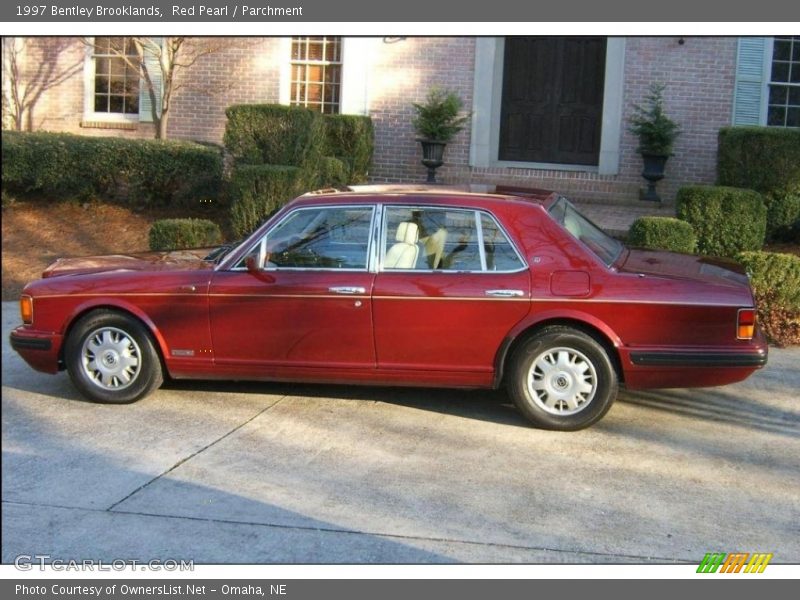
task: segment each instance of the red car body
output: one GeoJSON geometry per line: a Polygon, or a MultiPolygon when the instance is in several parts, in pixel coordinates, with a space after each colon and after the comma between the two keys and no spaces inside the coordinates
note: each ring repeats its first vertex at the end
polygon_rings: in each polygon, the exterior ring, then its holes
{"type": "MultiPolygon", "coordinates": [[[[100,308],[123,312],[140,321],[151,335],[167,373],[173,378],[293,381],[485,388],[500,386],[516,344],[537,329],[556,324],[587,333],[605,347],[619,379],[629,389],[720,385],[743,380],[767,362],[767,345],[757,326],[750,339],[738,339],[739,311],[753,310],[754,302],[746,275],[734,264],[697,256],[623,248],[609,265],[551,216],[559,195],[509,191],[514,195],[371,190],[306,195],[288,204],[216,265],[189,253],[156,253],[58,261],[22,292],[33,299],[33,320],[11,332],[12,347],[34,368],[52,374],[65,367],[64,343],[79,317],[100,308]],[[372,207],[376,216],[386,212],[384,207],[431,207],[480,211],[497,221],[524,263],[523,269],[499,272],[382,270],[379,259],[364,269],[311,268],[262,270],[237,269],[258,239],[293,211],[318,206],[372,207]]],[[[378,220],[369,230],[370,248],[379,248],[385,226],[378,220]]]]}

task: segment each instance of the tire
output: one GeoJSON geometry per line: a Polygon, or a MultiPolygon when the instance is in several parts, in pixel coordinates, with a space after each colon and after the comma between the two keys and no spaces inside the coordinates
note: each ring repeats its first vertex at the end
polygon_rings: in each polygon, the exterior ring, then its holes
{"type": "Polygon", "coordinates": [[[136,401],[158,388],[164,382],[160,358],[149,333],[141,322],[127,314],[106,310],[97,310],[81,318],[75,325],[66,340],[64,358],[69,375],[76,388],[87,398],[96,402],[114,404],[124,404],[136,401]]]}
{"type": "Polygon", "coordinates": [[[578,330],[564,326],[551,326],[543,329],[521,343],[514,353],[507,376],[507,384],[510,396],[521,413],[532,423],[538,427],[551,430],[572,431],[586,428],[601,419],[610,408],[617,396],[618,386],[617,374],[606,349],[594,338],[578,330]]]}

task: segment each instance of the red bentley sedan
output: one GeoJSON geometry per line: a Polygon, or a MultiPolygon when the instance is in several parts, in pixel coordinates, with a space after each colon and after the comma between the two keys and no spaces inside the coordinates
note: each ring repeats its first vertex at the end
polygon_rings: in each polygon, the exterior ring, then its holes
{"type": "Polygon", "coordinates": [[[767,363],[767,345],[756,324],[754,302],[747,276],[736,264],[697,256],[631,249],[605,234],[558,194],[508,189],[506,195],[367,187],[343,192],[310,193],[289,203],[241,243],[203,258],[187,252],[159,253],[59,260],[25,288],[21,300],[22,325],[11,333],[12,347],[34,368],[51,374],[66,368],[75,386],[92,401],[130,403],[158,388],[165,375],[175,378],[290,381],[481,388],[505,386],[520,412],[538,427],[574,431],[598,421],[611,407],[620,384],[632,389],[721,385],[742,380],[767,363]]]}

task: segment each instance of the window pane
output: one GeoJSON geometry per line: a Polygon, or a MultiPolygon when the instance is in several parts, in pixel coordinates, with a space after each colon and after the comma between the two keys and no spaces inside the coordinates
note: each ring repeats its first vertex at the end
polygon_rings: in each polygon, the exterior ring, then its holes
{"type": "Polygon", "coordinates": [[[95,92],[99,94],[107,94],[109,90],[108,78],[102,75],[95,78],[95,92]]]}
{"type": "Polygon", "coordinates": [[[774,44],[773,55],[773,60],[787,61],[790,60],[791,54],[791,48],[792,42],[787,40],[781,41],[776,39],[774,44]]]}
{"type": "Polygon", "coordinates": [[[324,79],[326,83],[338,83],[341,67],[331,65],[327,66],[324,74],[324,79]]]}
{"type": "Polygon", "coordinates": [[[792,107],[787,110],[786,125],[788,127],[800,127],[800,107],[792,107]]]}
{"type": "Polygon", "coordinates": [[[309,84],[306,89],[306,98],[308,102],[322,102],[322,84],[309,84]]]}
{"type": "Polygon", "coordinates": [[[96,74],[108,74],[110,69],[109,59],[105,58],[96,58],[95,61],[95,70],[96,74]]]}
{"type": "Polygon", "coordinates": [[[788,92],[787,87],[783,86],[776,86],[772,85],[774,86],[770,86],[769,104],[785,104],[788,92]]]}
{"type": "Polygon", "coordinates": [[[790,83],[800,83],[800,62],[796,63],[792,63],[791,70],[790,83]]]}
{"type": "Polygon", "coordinates": [[[320,42],[310,42],[308,46],[308,53],[307,60],[311,60],[318,61],[323,59],[323,44],[320,42]]]}
{"type": "Polygon", "coordinates": [[[108,96],[104,95],[96,95],[95,98],[94,108],[95,112],[108,112],[108,96]]]}
{"type": "Polygon", "coordinates": [[[109,98],[109,112],[113,112],[122,113],[124,108],[123,103],[123,96],[115,95],[111,95],[109,98]]]}
{"type": "Polygon", "coordinates": [[[788,103],[791,105],[800,105],[800,87],[790,87],[788,90],[788,96],[789,94],[788,103]]]}
{"type": "Polygon", "coordinates": [[[335,39],[328,42],[326,46],[326,53],[325,60],[332,62],[337,62],[340,60],[339,53],[340,46],[339,41],[335,39]]]}
{"type": "Polygon", "coordinates": [[[769,106],[768,112],[767,125],[772,126],[784,126],[785,120],[785,108],[781,107],[769,106]]]}
{"type": "Polygon", "coordinates": [[[384,270],[401,269],[432,270],[481,271],[480,251],[477,241],[474,211],[441,209],[437,208],[404,208],[394,207],[387,210],[386,231],[383,266],[384,270]]]}
{"type": "Polygon", "coordinates": [[[372,207],[336,208],[298,210],[288,216],[271,231],[267,234],[268,267],[299,268],[366,269],[372,214],[372,207]]]}
{"type": "Polygon", "coordinates": [[[481,218],[481,222],[486,260],[486,265],[488,270],[507,271],[516,270],[524,266],[523,265],[509,241],[497,224],[492,218],[487,215],[483,214],[481,218]]]}
{"type": "Polygon", "coordinates": [[[128,114],[138,114],[139,110],[139,99],[138,95],[127,95],[125,103],[125,112],[128,114]]]}
{"type": "Polygon", "coordinates": [[[774,62],[772,70],[772,81],[781,82],[787,82],[789,78],[789,63],[774,62]]]}
{"type": "Polygon", "coordinates": [[[792,61],[800,61],[800,37],[794,39],[792,53],[792,61]]]}

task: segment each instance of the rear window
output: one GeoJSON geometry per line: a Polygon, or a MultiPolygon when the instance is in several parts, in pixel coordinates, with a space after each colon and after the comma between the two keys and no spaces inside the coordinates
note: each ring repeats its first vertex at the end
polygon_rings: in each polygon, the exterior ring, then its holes
{"type": "Polygon", "coordinates": [[[606,266],[610,266],[618,258],[624,247],[622,243],[607,234],[582,214],[564,197],[560,197],[549,210],[550,216],[573,236],[597,256],[606,266]]]}

